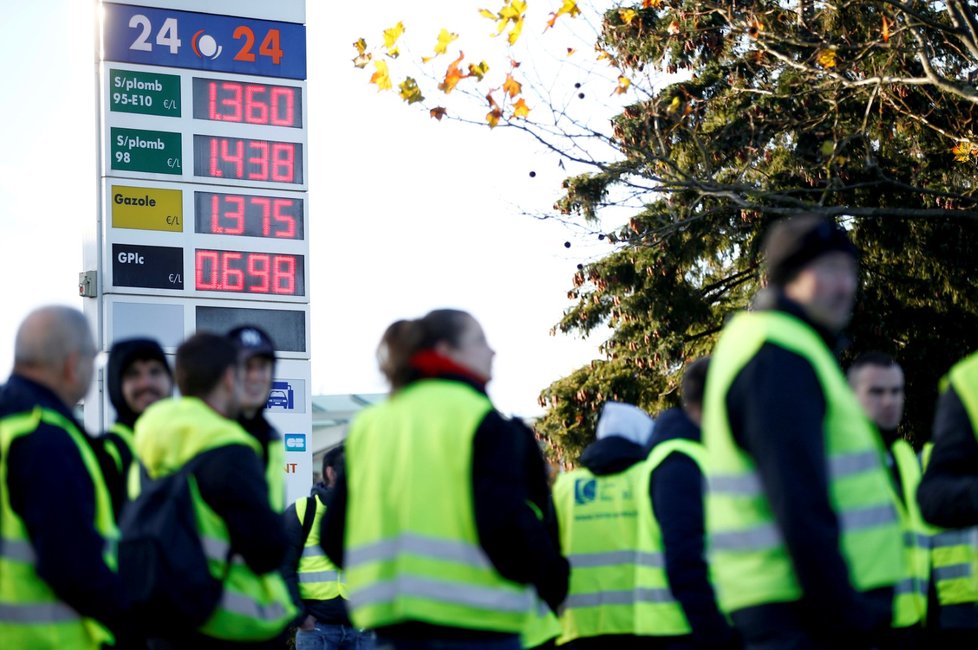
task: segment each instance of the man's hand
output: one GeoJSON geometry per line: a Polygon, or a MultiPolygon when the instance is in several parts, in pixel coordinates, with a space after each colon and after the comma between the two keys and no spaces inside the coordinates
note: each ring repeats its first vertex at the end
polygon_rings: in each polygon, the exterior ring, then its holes
{"type": "Polygon", "coordinates": [[[311,631],[315,629],[316,619],[312,615],[308,615],[303,621],[299,628],[300,630],[307,631],[311,631]]]}

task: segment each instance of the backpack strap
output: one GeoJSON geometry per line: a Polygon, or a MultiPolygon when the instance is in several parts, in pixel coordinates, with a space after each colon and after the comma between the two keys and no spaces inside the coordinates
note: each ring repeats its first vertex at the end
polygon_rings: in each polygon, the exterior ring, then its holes
{"type": "Polygon", "coordinates": [[[313,495],[307,498],[302,525],[303,536],[302,537],[304,547],[311,532],[317,507],[318,497],[319,496],[313,495]]]}

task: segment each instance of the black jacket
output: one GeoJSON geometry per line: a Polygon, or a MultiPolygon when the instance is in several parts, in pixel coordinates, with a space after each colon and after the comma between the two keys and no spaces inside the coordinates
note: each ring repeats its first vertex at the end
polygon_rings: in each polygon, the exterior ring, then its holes
{"type": "MultiPolygon", "coordinates": [[[[809,634],[826,640],[847,639],[860,644],[889,626],[892,613],[892,588],[856,593],[849,581],[848,567],[839,547],[840,529],[839,520],[829,498],[829,481],[822,425],[827,403],[814,369],[805,358],[770,342],[764,344],[735,378],[725,398],[734,441],[753,459],[803,593],[801,603],[761,605],[733,613],[734,624],[751,640],[746,630],[777,629],[787,620],[799,620],[809,634]]],[[[791,315],[817,332],[830,350],[838,348],[839,338],[812,323],[799,304],[775,293],[769,308],[791,315]]]]}
{"type": "MultiPolygon", "coordinates": [[[[496,570],[504,577],[515,582],[533,585],[542,599],[555,609],[565,598],[568,586],[569,564],[560,554],[547,527],[526,504],[528,500],[541,501],[547,489],[545,466],[541,451],[531,432],[521,422],[505,419],[495,410],[488,413],[478,427],[473,440],[472,475],[474,516],[480,543],[496,570]]],[[[343,567],[343,539],[346,519],[347,491],[345,472],[340,471],[322,524],[321,543],[328,557],[338,566],[343,567]]],[[[432,633],[432,626],[406,623],[384,631],[388,636],[442,638],[465,638],[494,635],[491,633],[440,627],[432,633]]],[[[480,386],[460,376],[444,376],[441,378],[461,381],[483,390],[480,386]]]]}
{"type": "MultiPolygon", "coordinates": [[[[668,455],[652,472],[650,478],[650,495],[655,517],[661,530],[665,559],[665,568],[671,591],[682,607],[691,628],[696,646],[704,648],[730,648],[739,646],[739,642],[732,628],[719,610],[710,580],[705,548],[704,478],[697,463],[684,453],[674,453],[668,455]]],[[[674,408],[661,413],[656,420],[650,446],[652,450],[662,442],[678,439],[701,443],[700,429],[681,408],[674,408]]]]}
{"type": "Polygon", "coordinates": [[[960,528],[978,525],[978,444],[970,420],[960,398],[952,386],[939,397],[933,430],[934,447],[917,494],[922,515],[929,523],[946,528],[960,528]]]}
{"type": "MultiPolygon", "coordinates": [[[[285,512],[285,529],[289,544],[282,567],[282,573],[289,587],[295,602],[303,608],[302,618],[311,614],[318,622],[326,624],[351,626],[345,599],[338,597],[327,600],[303,600],[299,594],[298,567],[307,539],[297,515],[296,504],[292,503],[285,512]]],[[[311,490],[310,497],[325,505],[331,490],[322,483],[317,483],[311,490]]]]}
{"type": "MultiPolygon", "coordinates": [[[[8,469],[7,483],[0,488],[7,490],[11,508],[23,521],[37,558],[36,571],[57,596],[83,616],[92,618],[117,631],[124,625],[127,607],[121,581],[103,560],[104,539],[95,527],[95,495],[92,477],[84,464],[77,445],[65,430],[43,422],[34,432],[18,438],[10,445],[6,462],[8,469]]],[[[0,393],[0,418],[30,410],[38,405],[67,417],[84,435],[84,430],[61,400],[50,389],[14,373],[0,393]]]]}

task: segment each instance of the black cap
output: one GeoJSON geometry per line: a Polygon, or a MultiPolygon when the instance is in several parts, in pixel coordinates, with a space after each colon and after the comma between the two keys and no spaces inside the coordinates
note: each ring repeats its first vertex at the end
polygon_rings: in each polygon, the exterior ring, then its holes
{"type": "Polygon", "coordinates": [[[776,222],[766,236],[763,247],[769,283],[776,286],[783,286],[789,282],[809,263],[824,254],[835,252],[844,252],[857,259],[858,254],[846,231],[833,220],[817,216],[811,215],[790,218],[776,222]]]}
{"type": "Polygon", "coordinates": [[[241,361],[257,356],[267,357],[273,361],[276,359],[274,342],[264,330],[256,326],[248,325],[237,327],[229,331],[226,336],[238,350],[241,361]]]}

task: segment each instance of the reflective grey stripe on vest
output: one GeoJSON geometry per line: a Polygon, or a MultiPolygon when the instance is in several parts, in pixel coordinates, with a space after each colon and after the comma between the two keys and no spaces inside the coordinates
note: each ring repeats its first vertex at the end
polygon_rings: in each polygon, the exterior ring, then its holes
{"type": "Polygon", "coordinates": [[[892,504],[882,504],[884,505],[871,506],[843,511],[840,515],[840,524],[843,531],[855,531],[897,522],[897,514],[895,508],[892,504]]]}
{"type": "Polygon", "coordinates": [[[27,564],[36,564],[36,555],[32,546],[27,540],[14,540],[6,539],[0,541],[0,558],[27,564]]]}
{"type": "Polygon", "coordinates": [[[350,597],[350,606],[355,608],[390,602],[401,596],[411,598],[422,598],[452,604],[500,612],[530,612],[533,605],[530,590],[517,591],[444,581],[414,576],[404,576],[393,580],[376,583],[352,593],[350,597]]]}
{"type": "Polygon", "coordinates": [[[72,608],[61,602],[51,603],[15,604],[6,603],[0,605],[0,622],[23,624],[55,624],[81,621],[81,616],[72,608]]]}
{"type": "Polygon", "coordinates": [[[726,551],[759,551],[778,547],[783,543],[780,531],[774,523],[767,523],[743,530],[718,532],[709,534],[709,542],[711,550],[726,551]]]}
{"type": "Polygon", "coordinates": [[[315,572],[298,572],[298,581],[301,583],[336,582],[339,578],[339,573],[336,571],[319,571],[315,572]]]}
{"type": "Polygon", "coordinates": [[[664,566],[664,556],[660,553],[655,553],[623,550],[619,551],[596,553],[585,553],[569,555],[567,558],[573,568],[590,568],[623,565],[634,565],[657,568],[664,566]]]}
{"type": "Polygon", "coordinates": [[[262,604],[251,598],[242,594],[233,592],[225,588],[222,597],[220,607],[229,612],[255,620],[269,620],[273,621],[282,618],[285,614],[285,606],[276,602],[262,604]]]}
{"type": "Polygon", "coordinates": [[[932,568],[932,579],[935,581],[950,580],[954,579],[969,578],[973,575],[973,569],[971,563],[961,563],[932,568]]]}
{"type": "Polygon", "coordinates": [[[324,550],[320,546],[316,545],[314,546],[310,546],[304,547],[301,556],[304,558],[313,558],[326,556],[324,550]]]}
{"type": "Polygon", "coordinates": [[[201,538],[202,547],[205,555],[208,559],[221,562],[227,561],[230,547],[228,542],[220,539],[205,536],[201,538]]]}
{"type": "Polygon", "coordinates": [[[756,474],[716,474],[707,476],[707,489],[712,492],[718,494],[734,496],[759,496],[762,492],[761,485],[759,479],[756,474]]]}
{"type": "Polygon", "coordinates": [[[423,536],[406,534],[393,539],[384,540],[349,550],[347,554],[348,570],[366,563],[393,559],[402,554],[417,555],[437,560],[454,562],[478,568],[491,568],[491,564],[481,549],[472,545],[457,541],[423,537],[423,536]]]}
{"type": "Polygon", "coordinates": [[[866,451],[829,456],[828,467],[832,479],[837,479],[872,470],[881,467],[881,460],[879,454],[875,451],[866,451]]]}
{"type": "Polygon", "coordinates": [[[927,535],[910,531],[905,531],[903,535],[903,542],[905,547],[913,547],[925,549],[929,548],[931,543],[931,537],[927,535]]]}
{"type": "Polygon", "coordinates": [[[954,530],[942,532],[931,537],[931,548],[943,548],[955,546],[974,546],[978,540],[978,529],[966,529],[964,530],[954,530]]]}
{"type": "Polygon", "coordinates": [[[633,605],[639,603],[671,603],[675,601],[668,588],[638,588],[634,590],[607,591],[584,594],[573,594],[568,596],[564,605],[567,608],[595,607],[617,605],[633,605]]]}
{"type": "Polygon", "coordinates": [[[926,597],[928,593],[928,582],[914,578],[905,578],[898,582],[894,587],[894,595],[899,596],[913,593],[917,593],[926,597]]]}

